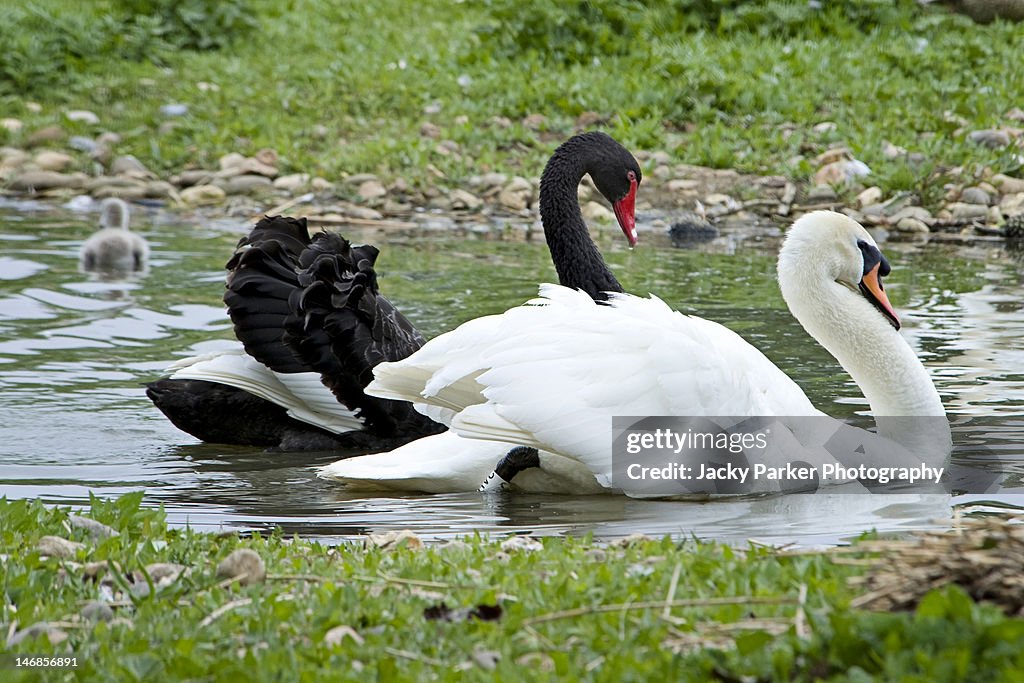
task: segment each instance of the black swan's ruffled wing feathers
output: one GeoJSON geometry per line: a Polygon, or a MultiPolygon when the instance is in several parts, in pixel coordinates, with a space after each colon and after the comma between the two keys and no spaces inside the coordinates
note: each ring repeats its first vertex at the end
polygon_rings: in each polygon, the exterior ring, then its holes
{"type": "Polygon", "coordinates": [[[305,218],[264,217],[240,243],[226,267],[229,271],[224,299],[237,336],[249,354],[278,373],[317,372],[342,405],[356,412],[370,431],[384,438],[408,435],[413,438],[442,429],[415,411],[410,404],[367,396],[362,390],[373,379],[373,369],[379,362],[399,360],[419,349],[425,339],[379,290],[373,266],[379,250],[369,245],[355,246],[336,233],[319,233],[310,238],[305,218]]]}
{"type": "Polygon", "coordinates": [[[299,284],[303,288],[293,292],[290,301],[292,313],[285,322],[285,341],[305,363],[320,373],[326,386],[349,408],[358,410],[360,415],[374,431],[384,435],[410,431],[433,433],[433,423],[413,410],[411,404],[367,396],[362,390],[373,379],[373,368],[381,362],[403,359],[425,344],[424,338],[379,290],[374,265],[379,250],[369,245],[354,246],[338,234],[323,233],[315,236],[300,258],[299,284]]]}
{"type": "Polygon", "coordinates": [[[288,300],[300,287],[297,269],[300,256],[311,242],[305,220],[277,216],[262,218],[246,237],[241,238],[234,254],[226,266],[228,270],[224,300],[233,323],[236,336],[243,344],[247,353],[271,369],[283,373],[307,372],[312,371],[284,342],[283,333],[286,319],[293,313],[288,300]]]}

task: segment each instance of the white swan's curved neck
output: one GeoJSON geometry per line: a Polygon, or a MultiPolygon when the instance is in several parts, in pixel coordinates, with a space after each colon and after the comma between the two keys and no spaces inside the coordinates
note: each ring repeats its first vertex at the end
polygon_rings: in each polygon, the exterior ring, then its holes
{"type": "Polygon", "coordinates": [[[823,287],[819,284],[796,295],[784,288],[784,295],[794,315],[811,335],[837,359],[862,390],[875,416],[941,416],[945,414],[940,398],[927,371],[909,344],[864,297],[834,280],[823,287]]]}

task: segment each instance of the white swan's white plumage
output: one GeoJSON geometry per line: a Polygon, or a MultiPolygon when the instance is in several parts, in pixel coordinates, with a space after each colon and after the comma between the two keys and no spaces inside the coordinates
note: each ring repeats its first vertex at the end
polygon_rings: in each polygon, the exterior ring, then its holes
{"type": "MultiPolygon", "coordinates": [[[[585,465],[602,485],[611,487],[612,415],[753,416],[822,416],[795,382],[737,334],[717,323],[675,312],[658,298],[612,295],[608,305],[597,305],[585,294],[555,285],[542,285],[541,298],[498,315],[474,320],[432,340],[407,359],[377,366],[367,392],[380,397],[411,401],[439,408],[457,434],[474,439],[491,439],[556,453],[585,465]]],[[[871,236],[854,220],[834,212],[813,212],[794,223],[778,258],[780,287],[789,307],[808,332],[830,351],[861,386],[876,416],[944,416],[942,405],[926,370],[892,324],[857,288],[869,275],[864,253],[881,256],[871,236]]],[[[949,450],[949,432],[926,431],[924,445],[914,440],[923,435],[887,429],[880,422],[878,431],[897,445],[949,450]]],[[[436,460],[436,478],[456,480],[464,450],[447,461],[436,460]]],[[[416,461],[418,441],[404,447],[389,466],[396,472],[416,461]]],[[[347,482],[346,468],[363,467],[357,458],[336,463],[328,476],[347,482]]],[[[821,451],[821,430],[815,429],[803,443],[809,451],[821,451]]],[[[371,456],[379,463],[388,455],[371,456]]],[[[870,275],[877,280],[877,263],[870,275]]]]}
{"type": "MultiPolygon", "coordinates": [[[[509,450],[509,443],[462,438],[451,430],[443,433],[423,438],[391,451],[340,460],[320,469],[319,476],[342,481],[350,488],[361,490],[398,491],[415,491],[429,493],[441,493],[475,491],[494,469],[495,465],[509,450]]],[[[546,452],[541,456],[545,467],[527,469],[517,475],[512,483],[511,489],[534,493],[592,494],[606,491],[585,466],[575,460],[546,452]]]]}
{"type": "Polygon", "coordinates": [[[361,429],[365,426],[356,415],[339,403],[336,397],[322,384],[319,373],[277,373],[248,355],[240,344],[236,348],[182,359],[168,367],[170,379],[204,380],[238,388],[285,408],[290,417],[337,434],[361,429]]]}
{"type": "Polygon", "coordinates": [[[101,203],[100,214],[100,229],[85,241],[80,250],[79,257],[82,270],[89,271],[115,271],[127,273],[146,270],[148,264],[149,246],[144,238],[129,229],[129,209],[127,203],[118,198],[107,198],[101,203]]]}

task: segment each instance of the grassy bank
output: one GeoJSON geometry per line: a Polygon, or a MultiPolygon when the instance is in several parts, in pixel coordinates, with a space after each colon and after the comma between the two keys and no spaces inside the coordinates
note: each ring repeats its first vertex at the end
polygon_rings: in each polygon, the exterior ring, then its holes
{"type": "Polygon", "coordinates": [[[875,172],[872,181],[888,193],[903,189],[941,195],[943,174],[951,165],[1013,173],[1020,166],[1012,146],[992,149],[968,141],[971,130],[1022,124],[1011,113],[1024,89],[1024,71],[1016,69],[1022,26],[1001,21],[982,26],[938,6],[922,7],[910,0],[824,3],[824,11],[805,3],[728,1],[651,4],[621,0],[561,3],[478,0],[458,3],[424,0],[412,12],[403,0],[362,3],[235,1],[108,0],[94,3],[38,0],[0,9],[0,34],[6,47],[0,58],[0,108],[26,125],[20,132],[0,131],[0,142],[18,144],[33,130],[51,123],[88,136],[110,129],[124,136],[118,153],[133,153],[159,173],[188,166],[215,167],[220,155],[272,147],[280,153],[282,172],[301,171],[336,179],[344,174],[374,172],[386,179],[402,176],[415,184],[457,187],[470,175],[493,170],[536,177],[553,140],[564,138],[577,124],[605,127],[634,150],[667,150],[672,161],[806,178],[815,171],[814,155],[842,142],[875,172]],[[71,108],[95,111],[101,123],[68,122],[62,114],[71,108]],[[159,108],[174,102],[188,105],[187,115],[167,118],[159,108]],[[911,155],[886,155],[886,142],[906,149],[911,155]]]}
{"type": "Polygon", "coordinates": [[[0,534],[5,602],[0,624],[11,638],[5,652],[76,656],[78,669],[18,670],[5,680],[322,680],[364,680],[563,679],[567,676],[596,680],[1011,680],[1023,664],[1024,622],[1008,618],[991,605],[977,605],[955,586],[928,594],[913,613],[876,613],[851,608],[848,577],[865,573],[858,554],[790,554],[759,547],[736,549],[719,544],[665,539],[603,544],[584,539],[467,539],[443,545],[424,545],[414,538],[388,542],[378,539],[335,547],[279,536],[210,535],[166,527],[161,511],[139,507],[140,495],[129,495],[114,501],[95,500],[85,517],[109,526],[109,530],[35,502],[0,500],[0,534]],[[266,580],[242,585],[221,562],[240,547],[256,552],[265,564],[266,580]],[[48,534],[83,544],[60,551],[48,534]],[[35,624],[36,639],[21,633],[35,624]]]}

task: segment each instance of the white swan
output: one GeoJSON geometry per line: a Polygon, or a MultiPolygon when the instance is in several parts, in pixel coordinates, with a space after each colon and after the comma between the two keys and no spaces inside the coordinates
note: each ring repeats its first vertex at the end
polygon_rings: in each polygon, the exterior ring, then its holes
{"type": "MultiPolygon", "coordinates": [[[[588,470],[601,486],[612,487],[611,415],[755,416],[821,416],[797,384],[740,336],[715,322],[674,312],[659,299],[613,294],[608,306],[595,305],[585,294],[554,285],[541,286],[541,299],[498,315],[473,320],[433,340],[405,360],[378,365],[368,392],[380,397],[414,401],[445,417],[457,435],[530,446],[566,457],[588,470]]],[[[814,212],[799,219],[790,229],[778,258],[779,287],[793,315],[818,342],[833,354],[861,388],[875,416],[944,417],[944,408],[925,368],[898,331],[899,322],[880,283],[890,268],[868,231],[847,216],[832,212],[814,212]]],[[[392,452],[347,459],[324,468],[320,474],[355,487],[399,487],[403,470],[419,468],[414,488],[425,490],[420,453],[436,453],[432,436],[392,452]]],[[[927,429],[905,431],[906,421],[877,423],[881,441],[944,459],[951,447],[947,422],[927,420],[927,429]]],[[[442,490],[444,480],[465,485],[465,469],[480,474],[483,460],[459,452],[447,460],[433,456],[425,459],[436,466],[432,490],[442,490]]],[[[795,434],[801,448],[820,448],[822,434],[795,434]]],[[[546,455],[541,453],[539,469],[544,471],[546,455]]]]}
{"type": "Polygon", "coordinates": [[[148,262],[149,246],[145,239],[129,230],[129,209],[127,203],[117,198],[106,198],[100,205],[100,229],[86,240],[81,247],[79,255],[81,269],[85,271],[115,271],[122,272],[145,271],[148,262]]]}

